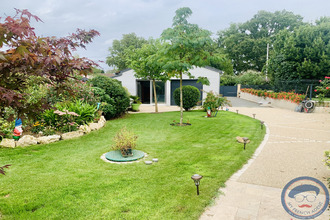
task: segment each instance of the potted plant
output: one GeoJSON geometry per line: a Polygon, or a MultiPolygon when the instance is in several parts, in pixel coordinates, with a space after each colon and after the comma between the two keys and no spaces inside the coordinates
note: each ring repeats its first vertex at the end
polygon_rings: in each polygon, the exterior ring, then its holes
{"type": "Polygon", "coordinates": [[[133,100],[131,106],[132,106],[132,110],[135,111],[139,111],[139,107],[141,104],[140,98],[137,96],[131,96],[129,97],[133,100]]]}
{"type": "Polygon", "coordinates": [[[113,140],[114,140],[115,144],[113,147],[114,150],[120,150],[123,157],[126,157],[133,156],[133,154],[132,150],[136,147],[136,143],[138,136],[137,136],[131,131],[129,131],[125,128],[127,127],[123,127],[116,135],[113,140]]]}

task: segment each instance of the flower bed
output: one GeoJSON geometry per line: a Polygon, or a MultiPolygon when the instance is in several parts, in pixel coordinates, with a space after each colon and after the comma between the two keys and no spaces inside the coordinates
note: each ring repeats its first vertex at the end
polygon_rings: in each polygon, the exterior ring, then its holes
{"type": "Polygon", "coordinates": [[[267,97],[271,99],[280,100],[285,100],[289,102],[299,104],[305,97],[305,95],[291,92],[277,92],[262,90],[258,90],[247,88],[243,88],[245,89],[241,89],[241,92],[248,93],[257,96],[266,98],[267,97]]]}
{"type": "Polygon", "coordinates": [[[53,142],[75,138],[91,132],[91,131],[98,130],[104,126],[106,122],[104,116],[101,116],[97,123],[88,123],[90,124],[81,125],[78,130],[60,134],[61,135],[54,135],[35,137],[31,135],[23,135],[20,139],[16,141],[13,139],[5,138],[0,141],[0,147],[7,147],[11,148],[20,147],[24,147],[32,145],[41,144],[48,144],[53,142]]]}
{"type": "MultiPolygon", "coordinates": [[[[262,104],[268,104],[273,107],[283,108],[285,109],[294,110],[297,106],[304,98],[305,96],[301,94],[298,94],[290,92],[280,92],[278,93],[270,91],[260,90],[245,88],[246,89],[241,89],[240,96],[240,98],[254,102],[262,104]]],[[[314,111],[316,113],[330,113],[330,111],[329,107],[330,103],[326,102],[325,102],[321,104],[317,102],[316,103],[316,107],[314,111]]]]}

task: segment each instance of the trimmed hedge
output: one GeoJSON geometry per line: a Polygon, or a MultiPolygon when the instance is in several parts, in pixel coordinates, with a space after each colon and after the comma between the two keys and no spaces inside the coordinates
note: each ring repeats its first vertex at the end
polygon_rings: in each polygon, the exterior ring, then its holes
{"type": "Polygon", "coordinates": [[[101,105],[101,110],[103,110],[106,120],[122,115],[130,105],[130,100],[128,95],[125,89],[122,87],[121,82],[115,79],[110,78],[106,76],[99,75],[91,79],[90,81],[94,87],[96,87],[100,88],[104,90],[105,94],[103,94],[102,90],[94,90],[95,94],[101,95],[101,101],[105,103],[101,105]]]}
{"type": "MultiPolygon", "coordinates": [[[[182,86],[183,102],[183,108],[187,111],[192,108],[196,106],[200,98],[200,92],[197,88],[193,86],[188,85],[186,86],[182,86]]],[[[176,105],[180,106],[180,88],[176,88],[174,92],[174,98],[176,105]]]]}

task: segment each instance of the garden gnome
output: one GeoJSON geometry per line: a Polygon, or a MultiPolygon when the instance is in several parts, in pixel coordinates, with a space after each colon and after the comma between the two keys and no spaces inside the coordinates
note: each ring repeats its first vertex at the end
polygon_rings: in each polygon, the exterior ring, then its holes
{"type": "Polygon", "coordinates": [[[208,107],[207,112],[207,117],[211,117],[211,111],[210,107],[208,107]]]}
{"type": "Polygon", "coordinates": [[[18,140],[21,136],[23,131],[22,128],[22,120],[19,118],[15,120],[15,128],[13,132],[13,136],[14,134],[13,138],[16,140],[18,140]]]}

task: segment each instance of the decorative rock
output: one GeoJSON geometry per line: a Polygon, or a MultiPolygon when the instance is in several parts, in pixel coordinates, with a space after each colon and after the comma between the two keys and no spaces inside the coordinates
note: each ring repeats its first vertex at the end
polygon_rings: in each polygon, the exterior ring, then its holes
{"type": "Polygon", "coordinates": [[[34,145],[38,144],[37,138],[36,138],[33,136],[29,135],[25,135],[19,139],[16,144],[16,146],[26,147],[27,146],[34,145]]]}
{"type": "Polygon", "coordinates": [[[71,132],[65,133],[61,135],[61,139],[64,140],[70,139],[82,136],[83,134],[83,132],[79,131],[75,131],[71,132]]]}
{"type": "Polygon", "coordinates": [[[146,166],[147,165],[151,165],[152,163],[152,161],[145,161],[146,166]]]}
{"type": "Polygon", "coordinates": [[[100,127],[103,127],[105,125],[106,121],[104,117],[105,116],[101,116],[98,122],[98,125],[99,123],[100,127]]]}
{"type": "Polygon", "coordinates": [[[97,123],[90,123],[89,126],[92,131],[94,130],[98,130],[102,127],[101,124],[97,123]]]}
{"type": "Polygon", "coordinates": [[[54,142],[59,141],[61,137],[60,135],[51,135],[49,136],[44,136],[40,137],[37,139],[38,143],[42,144],[46,144],[54,142]]]}
{"type": "Polygon", "coordinates": [[[152,161],[154,162],[158,162],[158,159],[157,158],[153,158],[152,161]]]}
{"type": "Polygon", "coordinates": [[[9,139],[5,138],[1,141],[0,146],[11,148],[15,148],[16,147],[16,143],[15,143],[14,139],[9,139]]]}
{"type": "Polygon", "coordinates": [[[106,120],[104,116],[101,116],[99,120],[99,122],[104,122],[105,124],[106,120]]]}
{"type": "Polygon", "coordinates": [[[87,125],[81,125],[79,128],[79,130],[85,134],[86,134],[91,132],[91,128],[87,125]]]}

